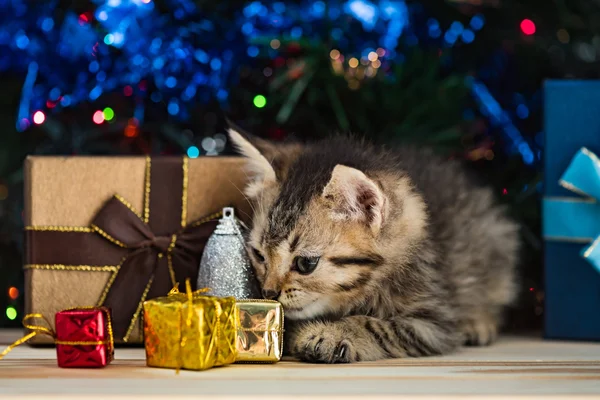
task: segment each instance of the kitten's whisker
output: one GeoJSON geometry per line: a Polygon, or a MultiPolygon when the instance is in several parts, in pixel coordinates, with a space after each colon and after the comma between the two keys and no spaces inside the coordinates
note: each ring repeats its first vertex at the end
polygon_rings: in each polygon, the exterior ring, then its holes
{"type": "MultiPolygon", "coordinates": [[[[239,192],[243,196],[250,206],[252,210],[253,213],[256,213],[254,206],[251,201],[241,189],[235,185],[235,183],[230,180],[229,181],[239,192]]],[[[245,212],[243,213],[247,215],[245,216],[252,217],[246,213],[245,212]]],[[[240,212],[244,212],[243,211],[240,210],[240,212]]]]}

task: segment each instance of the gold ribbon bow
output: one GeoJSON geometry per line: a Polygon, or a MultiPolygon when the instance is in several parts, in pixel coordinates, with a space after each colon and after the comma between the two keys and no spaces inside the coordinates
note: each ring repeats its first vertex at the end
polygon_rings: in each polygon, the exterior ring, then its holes
{"type": "MultiPolygon", "coordinates": [[[[51,324],[45,316],[39,313],[32,313],[25,316],[22,321],[23,326],[31,332],[16,341],[7,347],[0,355],[0,361],[11,351],[20,345],[25,343],[32,338],[38,335],[46,335],[52,337],[56,345],[66,345],[70,346],[89,345],[109,345],[109,358],[112,362],[114,345],[113,338],[112,325],[110,317],[110,313],[106,312],[108,339],[99,341],[68,341],[58,340],[55,331],[51,328],[51,324]],[[27,322],[35,319],[40,319],[44,321],[47,327],[40,325],[34,325],[27,322]]],[[[65,311],[90,309],[94,309],[97,307],[79,307],[77,308],[62,310],[65,311]]]]}

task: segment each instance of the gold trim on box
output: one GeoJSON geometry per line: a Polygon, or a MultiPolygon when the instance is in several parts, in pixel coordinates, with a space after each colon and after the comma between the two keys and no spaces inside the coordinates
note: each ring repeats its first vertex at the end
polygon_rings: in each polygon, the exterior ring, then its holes
{"type": "Polygon", "coordinates": [[[27,231],[47,231],[70,232],[93,233],[93,230],[89,227],[80,227],[58,226],[26,226],[24,229],[27,231]]]}
{"type": "Polygon", "coordinates": [[[150,189],[151,183],[151,160],[150,156],[146,156],[146,160],[145,183],[144,206],[144,215],[143,219],[144,223],[148,224],[150,215],[150,193],[151,187],[150,189]]]}
{"type": "Polygon", "coordinates": [[[172,283],[173,287],[177,285],[175,273],[173,266],[172,259],[172,252],[175,247],[177,239],[177,235],[173,234],[172,237],[171,242],[167,251],[167,258],[168,268],[170,276],[172,283]]]}
{"type": "Polygon", "coordinates": [[[97,303],[98,306],[102,306],[111,287],[119,272],[120,267],[126,259],[126,257],[123,257],[117,269],[111,276],[106,284],[104,289],[97,303]]]}
{"type": "Polygon", "coordinates": [[[182,203],[181,228],[185,228],[187,224],[187,202],[188,180],[188,174],[189,170],[188,165],[188,158],[183,156],[183,180],[182,203]]]}
{"type": "Polygon", "coordinates": [[[114,238],[99,227],[97,225],[93,224],[91,226],[93,230],[102,236],[109,241],[118,246],[123,248],[127,248],[127,245],[118,240],[114,238]]]}
{"type": "Polygon", "coordinates": [[[95,272],[117,272],[119,268],[119,265],[111,266],[100,266],[78,265],[47,264],[27,264],[22,268],[25,270],[31,269],[46,270],[76,271],[95,272]]]}
{"type": "Polygon", "coordinates": [[[133,205],[124,198],[121,196],[117,194],[115,194],[114,197],[122,203],[131,211],[141,219],[142,219],[142,217],[140,213],[133,207],[133,205]]]}
{"type": "Polygon", "coordinates": [[[143,306],[143,304],[146,299],[148,293],[153,282],[154,277],[151,277],[141,297],[141,299],[136,310],[128,328],[123,338],[123,342],[127,343],[137,321],[138,317],[142,315],[140,312],[143,306]]]}
{"type": "Polygon", "coordinates": [[[203,224],[212,220],[214,220],[218,219],[222,217],[222,211],[210,215],[200,220],[193,223],[191,227],[195,227],[203,224]]]}

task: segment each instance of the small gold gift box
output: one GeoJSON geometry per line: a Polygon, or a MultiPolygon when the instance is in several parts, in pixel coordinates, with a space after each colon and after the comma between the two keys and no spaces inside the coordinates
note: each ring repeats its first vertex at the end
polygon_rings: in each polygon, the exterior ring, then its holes
{"type": "Polygon", "coordinates": [[[236,307],[238,311],[237,342],[236,341],[237,353],[236,362],[243,363],[274,363],[280,361],[283,351],[284,314],[282,306],[279,302],[267,300],[237,300],[236,307]]]}
{"type": "Polygon", "coordinates": [[[232,296],[222,298],[201,295],[202,289],[193,293],[188,279],[186,283],[186,294],[181,293],[175,288],[167,296],[154,299],[144,302],[144,337],[147,365],[151,367],[197,370],[203,370],[216,366],[220,366],[233,363],[236,359],[236,314],[235,300],[232,296]]]}

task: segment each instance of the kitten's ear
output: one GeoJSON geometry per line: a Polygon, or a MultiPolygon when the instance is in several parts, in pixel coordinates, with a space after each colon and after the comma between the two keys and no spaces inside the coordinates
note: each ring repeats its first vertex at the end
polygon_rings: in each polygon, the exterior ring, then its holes
{"type": "Polygon", "coordinates": [[[290,165],[302,150],[302,146],[298,143],[274,143],[249,134],[228,120],[229,127],[228,132],[231,140],[238,151],[248,159],[248,168],[253,180],[247,188],[245,193],[250,197],[256,197],[263,189],[280,181],[284,178],[290,165]]]}
{"type": "Polygon", "coordinates": [[[337,219],[362,221],[368,225],[374,234],[379,233],[387,214],[388,201],[384,193],[376,183],[359,170],[349,167],[341,165],[337,165],[334,169],[330,180],[323,190],[322,196],[326,203],[332,209],[332,216],[337,219]]]}

